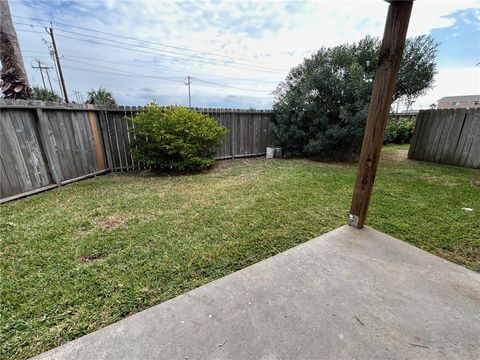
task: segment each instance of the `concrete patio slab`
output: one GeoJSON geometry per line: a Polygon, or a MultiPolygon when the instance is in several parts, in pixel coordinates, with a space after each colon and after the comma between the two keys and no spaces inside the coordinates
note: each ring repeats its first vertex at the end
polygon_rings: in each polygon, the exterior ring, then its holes
{"type": "Polygon", "coordinates": [[[468,270],[370,228],[359,230],[345,226],[323,235],[285,252],[189,292],[88,335],[40,355],[35,359],[480,359],[480,274],[468,270]]]}

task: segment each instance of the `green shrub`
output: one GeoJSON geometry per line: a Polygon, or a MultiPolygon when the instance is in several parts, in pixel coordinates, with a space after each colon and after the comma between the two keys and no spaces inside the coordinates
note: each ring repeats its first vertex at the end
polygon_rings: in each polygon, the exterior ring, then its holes
{"type": "Polygon", "coordinates": [[[144,111],[137,114],[133,120],[134,128],[130,130],[133,138],[130,144],[130,150],[134,159],[149,166],[155,165],[162,169],[182,171],[203,169],[213,165],[215,148],[221,145],[222,141],[227,133],[227,129],[220,126],[211,118],[206,115],[194,112],[184,107],[177,106],[161,107],[155,104],[149,104],[144,111]]]}
{"type": "MultiPolygon", "coordinates": [[[[282,147],[286,156],[308,157],[317,160],[336,160],[347,159],[360,152],[380,50],[380,40],[368,36],[356,43],[340,45],[330,48],[322,48],[303,60],[301,64],[291,69],[285,80],[280,83],[275,91],[273,128],[277,145],[282,147]]],[[[403,98],[413,100],[424,93],[432,85],[436,71],[435,57],[438,45],[431,36],[423,35],[406,41],[393,99],[403,98]]]]}
{"type": "Polygon", "coordinates": [[[384,140],[384,144],[400,144],[409,143],[413,134],[414,126],[414,122],[405,117],[403,118],[395,119],[391,119],[387,125],[384,140]]]}
{"type": "Polygon", "coordinates": [[[33,99],[35,100],[48,101],[57,102],[61,102],[62,100],[58,95],[53,92],[46,89],[41,88],[37,87],[33,87],[33,99]]]}

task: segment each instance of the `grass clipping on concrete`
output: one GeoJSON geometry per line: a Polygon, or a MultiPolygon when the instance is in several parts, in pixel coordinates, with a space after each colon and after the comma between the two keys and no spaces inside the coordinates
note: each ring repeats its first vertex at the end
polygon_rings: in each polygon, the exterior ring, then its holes
{"type": "MultiPolygon", "coordinates": [[[[225,161],[207,173],[184,176],[165,176],[125,173],[97,177],[1,206],[1,358],[27,358],[84,335],[130,315],[278,253],[345,224],[353,189],[356,167],[352,164],[327,164],[301,160],[254,160],[225,161]]],[[[423,163],[405,160],[406,146],[386,147],[377,178],[367,223],[374,228],[476,271],[480,271],[480,175],[476,170],[423,163]]]]}

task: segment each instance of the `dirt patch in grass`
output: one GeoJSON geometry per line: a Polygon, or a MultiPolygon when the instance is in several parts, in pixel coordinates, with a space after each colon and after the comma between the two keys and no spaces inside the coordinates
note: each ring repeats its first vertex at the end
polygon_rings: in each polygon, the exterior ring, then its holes
{"type": "Polygon", "coordinates": [[[214,173],[219,173],[224,171],[228,169],[232,166],[232,161],[230,160],[220,160],[211,168],[209,172],[214,173]]]}
{"type": "Polygon", "coordinates": [[[401,150],[393,151],[386,151],[382,152],[381,157],[381,161],[386,162],[402,162],[408,160],[408,149],[399,149],[401,150]]]}
{"type": "Polygon", "coordinates": [[[85,255],[80,257],[79,259],[83,262],[90,262],[96,260],[101,259],[105,257],[105,255],[100,253],[96,253],[98,254],[85,255]]]}
{"type": "Polygon", "coordinates": [[[117,214],[107,217],[109,218],[102,219],[97,222],[97,226],[100,228],[112,230],[117,228],[124,224],[128,221],[128,216],[124,214],[117,214]]]}
{"type": "Polygon", "coordinates": [[[232,161],[231,159],[223,160],[218,161],[212,168],[206,171],[208,173],[220,173],[232,168],[234,166],[243,165],[247,166],[261,162],[266,161],[273,161],[264,157],[266,156],[258,156],[260,157],[248,158],[237,158],[232,161]]]}
{"type": "Polygon", "coordinates": [[[470,183],[473,187],[480,188],[480,177],[472,177],[470,181],[470,183]]]}
{"type": "Polygon", "coordinates": [[[459,183],[450,181],[449,180],[445,180],[447,181],[444,181],[443,185],[447,187],[454,187],[459,185],[459,183]]]}
{"type": "Polygon", "coordinates": [[[461,184],[457,181],[452,180],[452,178],[446,178],[443,176],[428,175],[425,179],[430,184],[441,185],[445,187],[455,187],[460,185],[461,184]]]}

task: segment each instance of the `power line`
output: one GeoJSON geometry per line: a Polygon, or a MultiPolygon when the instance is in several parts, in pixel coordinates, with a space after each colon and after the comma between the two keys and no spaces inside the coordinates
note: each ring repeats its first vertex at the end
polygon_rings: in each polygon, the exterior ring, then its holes
{"type": "MultiPolygon", "coordinates": [[[[161,54],[149,51],[128,48],[121,46],[95,41],[90,39],[78,38],[61,34],[56,36],[117,48],[142,53],[146,53],[154,55],[189,61],[203,62],[210,65],[214,65],[258,71],[276,73],[281,73],[258,68],[252,68],[244,66],[236,66],[236,64],[224,64],[214,63],[210,62],[219,60],[202,57],[210,61],[206,62],[199,59],[186,58],[161,54]]],[[[181,81],[169,78],[162,77],[149,74],[143,74],[116,69],[109,67],[78,61],[76,58],[83,58],[78,56],[73,56],[67,55],[67,61],[72,61],[89,66],[93,66],[116,71],[110,72],[67,66],[66,67],[73,70],[85,71],[120,76],[138,77],[153,78],[171,82],[180,83],[181,81]],[[71,60],[69,57],[75,58],[71,60]]],[[[224,88],[265,93],[271,93],[271,90],[263,90],[238,87],[197,78],[194,79],[200,82],[197,86],[220,88],[224,88]]],[[[161,52],[169,52],[164,50],[152,48],[135,44],[126,43],[100,37],[92,36],[110,42],[117,43],[149,49],[155,50],[161,52]]],[[[54,53],[56,59],[59,67],[59,56],[54,43],[53,30],[45,28],[52,39],[54,50],[50,53],[54,53]]],[[[191,107],[191,99],[190,88],[192,77],[188,76],[186,85],[189,85],[189,103],[191,107]]],[[[115,63],[130,66],[135,66],[135,65],[119,62],[105,60],[101,62],[115,63]]],[[[231,78],[231,79],[249,81],[250,79],[238,78],[218,75],[218,77],[231,78]]],[[[62,32],[77,34],[81,36],[90,36],[86,34],[71,32],[64,30],[58,30],[62,32]]],[[[18,29],[21,31],[40,34],[36,30],[18,29]]],[[[162,68],[163,71],[180,72],[182,71],[175,70],[162,68]]],[[[201,73],[193,73],[206,76],[214,76],[216,75],[201,73]]],[[[98,61],[98,59],[83,57],[89,60],[98,61]]],[[[66,89],[63,81],[63,89],[66,96],[66,89]]],[[[186,54],[171,52],[169,53],[179,54],[185,56],[186,54]]],[[[136,41],[142,41],[132,38],[130,38],[136,41]]],[[[252,79],[251,81],[260,81],[252,79]]],[[[108,34],[114,36],[116,34],[108,34]]],[[[63,73],[61,76],[63,80],[63,73]]]]}
{"type": "MultiPolygon", "coordinates": [[[[160,49],[148,46],[145,46],[137,44],[127,43],[98,36],[79,33],[60,29],[58,31],[70,34],[88,37],[89,38],[99,39],[119,44],[133,46],[140,48],[152,50],[176,55],[187,56],[195,56],[195,59],[202,59],[210,61],[219,61],[222,59],[214,59],[209,57],[194,55],[196,54],[187,54],[179,52],[160,49]]],[[[283,70],[278,68],[269,67],[261,66],[257,66],[258,69],[263,69],[283,72],[283,70]]],[[[140,39],[135,41],[141,41],[140,39]]],[[[254,65],[252,64],[246,64],[249,65],[254,65]]],[[[244,66],[241,63],[240,65],[244,66]]]]}
{"type": "MultiPolygon", "coordinates": [[[[139,75],[138,73],[124,70],[118,69],[114,69],[110,67],[106,66],[99,65],[97,64],[93,64],[68,58],[64,59],[70,62],[73,62],[89,66],[93,66],[96,68],[102,68],[104,69],[117,71],[121,73],[129,74],[134,75],[139,75]]],[[[148,75],[150,76],[161,79],[172,80],[171,78],[160,77],[153,75],[148,75]]]]}
{"type": "MultiPolygon", "coordinates": [[[[180,80],[176,80],[174,79],[161,77],[149,74],[144,74],[129,72],[122,72],[121,70],[111,69],[118,72],[111,72],[89,69],[84,68],[74,67],[68,65],[63,67],[74,70],[92,72],[113,75],[131,77],[138,77],[159,79],[172,82],[179,83],[184,83],[180,80]]],[[[198,86],[210,87],[219,88],[226,88],[246,91],[255,92],[266,93],[270,93],[273,91],[269,90],[252,89],[242,88],[236,87],[224,84],[215,83],[211,83],[207,81],[194,78],[197,80],[207,84],[198,84],[198,86]],[[216,86],[210,86],[214,84],[216,86]]],[[[193,79],[192,77],[189,78],[193,79]]]]}
{"type": "MultiPolygon", "coordinates": [[[[193,52],[231,59],[236,60],[251,62],[251,60],[245,58],[232,56],[199,50],[191,49],[184,47],[169,45],[162,42],[156,41],[144,40],[132,37],[101,31],[85,27],[75,26],[70,24],[66,24],[61,22],[55,21],[56,25],[73,28],[97,33],[116,37],[121,38],[153,44],[169,48],[172,48],[186,51],[193,52]]],[[[14,16],[13,17],[30,20],[34,20],[38,22],[49,22],[46,20],[32,17],[14,16]]],[[[21,23],[17,24],[32,26],[42,26],[40,25],[36,25],[21,23]]]]}
{"type": "MultiPolygon", "coordinates": [[[[111,67],[104,66],[81,61],[72,59],[70,57],[66,57],[66,60],[71,61],[85,65],[93,66],[107,69],[111,70],[111,67]]],[[[256,81],[258,80],[252,79],[247,79],[228,77],[224,77],[229,79],[238,80],[256,81]]],[[[111,63],[115,63],[129,66],[133,67],[137,67],[137,66],[126,63],[115,62],[111,61],[111,63]]],[[[191,73],[196,74],[208,76],[212,76],[211,74],[201,73],[197,73],[193,72],[191,73]]],[[[268,83],[273,83],[277,84],[279,82],[272,82],[268,81],[268,83]]],[[[183,73],[185,72],[179,71],[172,71],[174,72],[183,73]]],[[[164,68],[160,68],[160,69],[165,70],[164,68]]],[[[117,70],[120,71],[125,71],[123,70],[117,70]]]]}
{"type": "Polygon", "coordinates": [[[239,90],[248,91],[268,92],[272,92],[272,90],[269,91],[261,90],[250,89],[232,86],[228,86],[214,82],[210,82],[210,81],[197,78],[190,78],[207,84],[209,84],[214,85],[222,87],[226,87],[239,90]]]}
{"type": "MultiPolygon", "coordinates": [[[[123,45],[127,45],[141,48],[145,49],[154,50],[159,52],[179,55],[183,56],[196,57],[195,59],[188,58],[188,59],[182,58],[180,59],[195,61],[199,61],[196,59],[204,59],[210,61],[222,61],[222,59],[216,59],[204,56],[200,56],[195,54],[187,54],[175,51],[171,51],[138,44],[126,43],[125,42],[99,36],[87,34],[71,31],[61,29],[57,29],[57,31],[75,35],[107,41],[123,45]]],[[[260,65],[252,63],[243,65],[245,64],[231,63],[240,66],[250,65],[253,66],[258,70],[268,70],[274,72],[283,73],[288,70],[284,69],[276,68],[269,66],[260,65]]],[[[113,34],[109,33],[105,33],[111,36],[130,39],[138,42],[145,43],[153,43],[148,41],[113,34]]],[[[41,27],[43,26],[16,22],[18,25],[22,25],[32,27],[41,27]]],[[[191,52],[204,53],[204,52],[185,49],[186,48],[179,48],[191,52]]],[[[73,37],[68,37],[67,35],[57,35],[67,38],[81,40],[73,37]]],[[[93,31],[97,33],[104,33],[94,30],[88,29],[88,31],[93,31]]],[[[216,55],[224,57],[229,58],[228,56],[216,55]]],[[[178,48],[177,46],[172,48],[178,48]]],[[[247,61],[246,59],[241,61],[247,61]]]]}
{"type": "MultiPolygon", "coordinates": [[[[102,58],[95,58],[79,56],[61,54],[63,58],[64,57],[70,61],[75,61],[71,58],[80,59],[84,59],[97,62],[93,64],[91,63],[81,62],[84,64],[94,66],[99,66],[98,63],[109,63],[129,66],[132,67],[136,67],[140,66],[145,67],[145,64],[136,65],[131,63],[122,62],[106,60],[102,58]]],[[[274,84],[278,84],[279,81],[266,80],[258,79],[254,79],[234,77],[224,75],[220,75],[208,73],[195,72],[189,71],[190,74],[214,77],[229,79],[233,80],[248,81],[260,82],[274,84]]],[[[183,70],[177,70],[166,67],[148,65],[149,68],[156,69],[160,69],[163,71],[181,73],[183,74],[187,71],[183,70]]],[[[25,50],[22,52],[29,53],[37,53],[42,54],[44,53],[33,51],[25,50]]],[[[36,56],[23,56],[26,57],[30,57],[34,58],[36,56]]]]}
{"type": "Polygon", "coordinates": [[[208,64],[209,65],[213,65],[241,69],[259,72],[265,72],[279,74],[283,74],[283,72],[269,70],[256,68],[245,66],[234,65],[208,61],[205,61],[201,59],[188,58],[177,56],[169,55],[165,55],[157,52],[135,49],[106,43],[93,40],[63,35],[56,35],[63,38],[64,38],[87,42],[99,45],[106,46],[142,53],[150,54],[167,58],[176,59],[186,61],[190,61],[208,64]]]}
{"type": "MultiPolygon", "coordinates": [[[[197,56],[197,58],[212,61],[218,61],[221,59],[214,59],[206,57],[194,55],[195,54],[187,54],[178,52],[149,47],[150,46],[144,46],[137,44],[127,43],[99,36],[92,35],[75,32],[60,29],[56,31],[65,32],[63,33],[72,34],[81,36],[88,37],[88,39],[81,39],[81,40],[98,39],[114,43],[123,45],[127,45],[142,48],[157,51],[163,53],[167,53],[176,55],[187,56],[197,56]]],[[[80,40],[80,39],[66,36],[67,35],[57,35],[62,36],[67,38],[80,40]]],[[[38,25],[32,25],[21,23],[17,24],[23,25],[27,25],[31,26],[42,27],[38,25]]],[[[182,57],[181,59],[188,60],[182,57]]],[[[140,39],[135,41],[141,41],[140,39]]]]}
{"type": "Polygon", "coordinates": [[[130,77],[141,77],[159,79],[172,82],[178,83],[182,83],[182,81],[181,80],[177,80],[161,77],[148,74],[142,74],[127,72],[110,72],[104,71],[85,68],[70,66],[71,65],[67,65],[63,67],[74,70],[99,73],[104,74],[121,76],[130,77]]]}
{"type": "Polygon", "coordinates": [[[43,73],[43,71],[44,69],[47,77],[51,92],[53,93],[53,89],[50,78],[48,70],[52,69],[53,68],[42,64],[40,60],[39,59],[35,59],[35,62],[37,62],[37,66],[30,66],[34,69],[38,69],[40,72],[41,77],[44,89],[47,90],[47,89],[44,76],[43,73]]]}
{"type": "MultiPolygon", "coordinates": [[[[56,36],[69,39],[77,40],[90,43],[95,44],[117,48],[135,52],[150,54],[167,58],[177,59],[185,61],[191,61],[203,63],[210,65],[220,66],[234,68],[242,69],[259,72],[264,72],[279,74],[283,74],[283,72],[266,70],[252,67],[242,66],[229,64],[215,63],[198,59],[186,58],[181,57],[177,56],[160,54],[157,52],[129,48],[97,41],[88,39],[84,39],[60,34],[56,36]]],[[[31,30],[21,29],[17,29],[17,31],[24,32],[28,32],[39,33],[31,30]]]]}
{"type": "Polygon", "coordinates": [[[83,101],[83,97],[82,93],[76,90],[74,90],[73,93],[75,94],[77,101],[77,103],[82,103],[83,101]]]}

